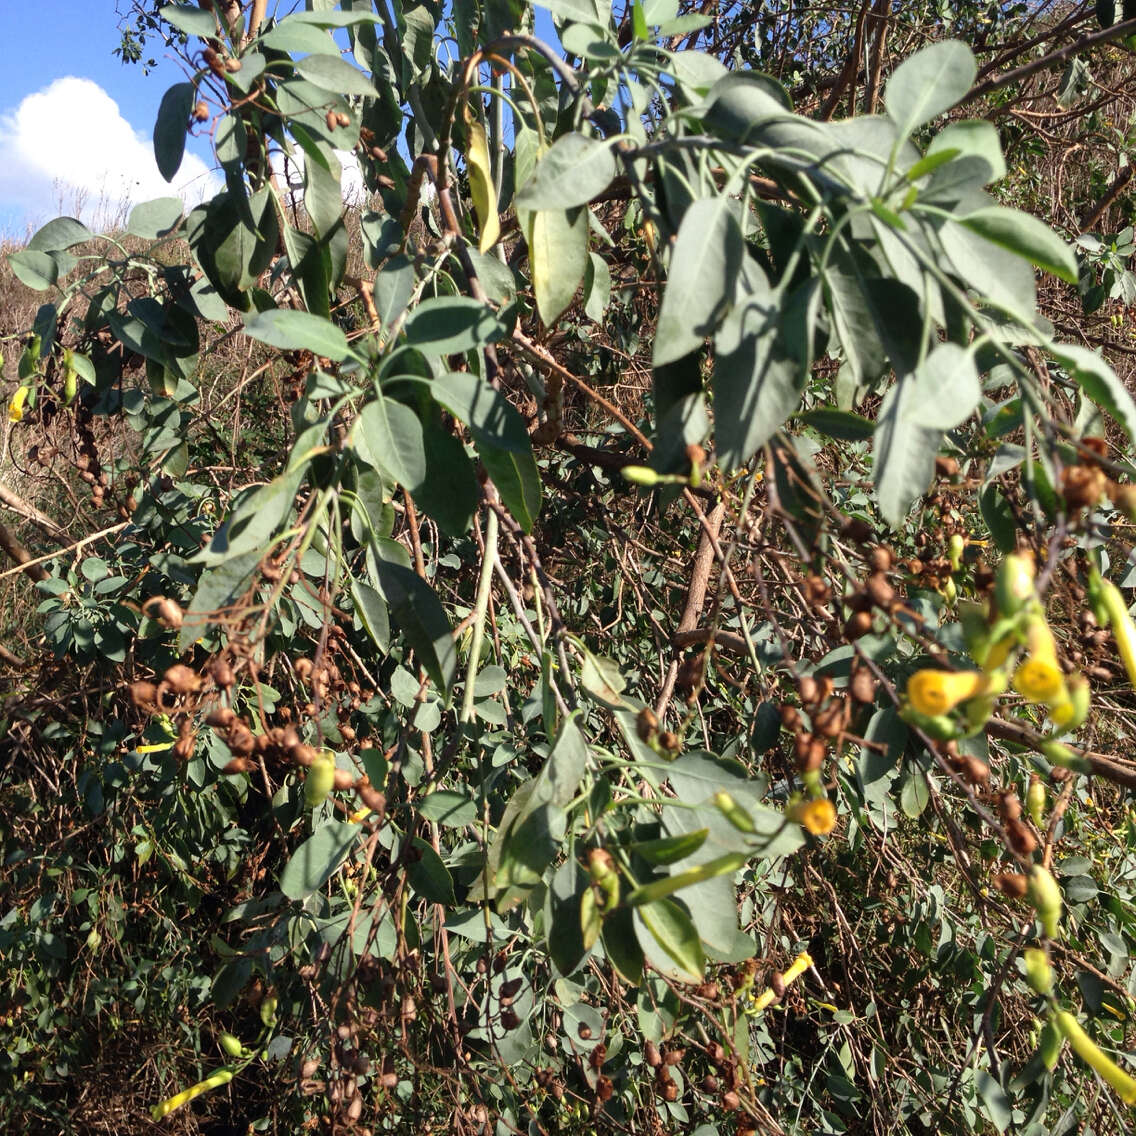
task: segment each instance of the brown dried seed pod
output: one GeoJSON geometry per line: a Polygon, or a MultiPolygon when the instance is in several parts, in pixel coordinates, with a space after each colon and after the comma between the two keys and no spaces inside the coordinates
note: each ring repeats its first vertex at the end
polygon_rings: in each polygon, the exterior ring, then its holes
{"type": "Polygon", "coordinates": [[[808,773],[817,771],[823,766],[827,751],[827,746],[824,738],[816,735],[809,735],[807,748],[804,757],[798,763],[798,768],[801,773],[808,773]]]}
{"type": "Polygon", "coordinates": [[[227,745],[232,752],[239,756],[247,756],[252,754],[255,748],[255,739],[250,729],[241,720],[236,720],[230,726],[225,739],[227,745]]]}
{"type": "Polygon", "coordinates": [[[843,604],[853,612],[863,612],[870,611],[872,607],[872,599],[863,588],[859,588],[843,596],[843,604]]]}
{"type": "Polygon", "coordinates": [[[369,147],[369,155],[374,161],[386,164],[388,160],[386,152],[384,149],[376,145],[369,147]]]}
{"type": "Polygon", "coordinates": [[[385,794],[373,787],[368,778],[362,777],[355,785],[355,791],[361,802],[375,813],[381,814],[385,813],[385,794]]]}
{"type": "Polygon", "coordinates": [[[235,57],[227,57],[224,61],[224,67],[227,72],[232,73],[239,72],[242,68],[242,64],[241,60],[235,57]]]}
{"type": "Polygon", "coordinates": [[[636,730],[640,740],[649,741],[657,734],[659,723],[654,711],[645,707],[639,711],[636,720],[636,730]]]}
{"type": "Polygon", "coordinates": [[[668,752],[677,753],[681,745],[679,738],[673,731],[666,731],[659,737],[659,742],[662,748],[668,752]]]}
{"type": "Polygon", "coordinates": [[[313,672],[314,666],[311,660],[304,657],[294,660],[293,668],[298,678],[306,682],[313,672]]]}
{"type": "Polygon", "coordinates": [[[844,629],[844,636],[849,640],[857,640],[872,631],[872,618],[870,613],[866,611],[853,613],[846,623],[844,629]]]}
{"type": "Polygon", "coordinates": [[[235,675],[231,666],[226,660],[216,659],[210,664],[209,671],[211,677],[216,685],[225,689],[231,688],[235,682],[235,675]]]}
{"type": "Polygon", "coordinates": [[[666,1102],[671,1103],[677,1100],[678,1096],[678,1087],[672,1080],[662,1086],[661,1095],[666,1102]]]}
{"type": "Polygon", "coordinates": [[[613,1096],[614,1092],[614,1086],[610,1077],[602,1075],[597,1079],[596,1090],[595,1090],[597,1099],[605,1102],[613,1096]]]}
{"type": "Polygon", "coordinates": [[[711,1074],[707,1074],[701,1081],[701,1087],[704,1092],[713,1094],[718,1092],[719,1088],[719,1082],[717,1078],[711,1074]]]}
{"type": "Polygon", "coordinates": [[[300,1075],[304,1079],[310,1079],[317,1073],[320,1067],[319,1061],[314,1058],[310,1058],[301,1065],[300,1075]]]}
{"type": "Polygon", "coordinates": [[[679,1047],[673,1047],[666,1050],[664,1056],[664,1065],[673,1067],[681,1064],[686,1052],[685,1048],[679,1047]]]}
{"type": "Polygon", "coordinates": [[[734,1111],[740,1108],[740,1098],[736,1092],[731,1090],[722,1095],[721,1101],[722,1107],[727,1111],[734,1111]]]}
{"type": "Polygon", "coordinates": [[[894,553],[889,546],[880,544],[871,550],[868,557],[869,565],[874,572],[888,572],[894,564],[894,553]]]}
{"type": "Polygon", "coordinates": [[[179,737],[172,748],[173,755],[181,761],[188,761],[193,755],[195,747],[196,737],[195,733],[190,732],[179,737]]]}
{"type": "Polygon", "coordinates": [[[815,574],[811,574],[805,578],[804,589],[806,602],[813,606],[822,606],[828,602],[831,597],[831,589],[823,578],[815,574]]]}
{"type": "Polygon", "coordinates": [[[1032,855],[1038,845],[1038,841],[1031,829],[1023,822],[1019,820],[1012,820],[1005,823],[1007,839],[1011,848],[1019,857],[1026,858],[1032,855]]]}
{"type": "Polygon", "coordinates": [[[204,101],[199,101],[195,103],[193,111],[193,119],[198,122],[206,122],[210,116],[209,107],[204,101]]]}
{"type": "Polygon", "coordinates": [[[709,1001],[715,1001],[720,995],[720,990],[719,985],[715,982],[712,981],[701,984],[697,989],[697,993],[699,997],[709,1001]]]}
{"type": "Polygon", "coordinates": [[[356,775],[349,770],[336,768],[334,774],[334,781],[333,785],[334,789],[340,791],[354,788],[356,781],[356,775]]]}
{"type": "Polygon", "coordinates": [[[779,972],[774,972],[770,978],[769,985],[777,999],[783,998],[786,991],[786,986],[783,975],[779,972]]]}
{"type": "Polygon", "coordinates": [[[782,704],[780,708],[780,718],[782,727],[787,730],[794,731],[797,729],[800,723],[800,714],[797,708],[789,704],[782,704]]]}
{"type": "Polygon", "coordinates": [[[1018,820],[1022,813],[1022,804],[1017,794],[1009,790],[1004,790],[998,794],[996,803],[999,814],[1004,821],[1018,820]]]}
{"type": "Polygon", "coordinates": [[[583,1040],[589,1040],[592,1036],[592,1028],[585,1023],[580,1023],[577,1030],[578,1037],[583,1040]]]}
{"type": "Polygon", "coordinates": [[[338,116],[334,110],[328,110],[326,113],[325,119],[328,130],[335,130],[338,124],[338,116]]]}
{"type": "MultiPolygon", "coordinates": [[[[239,756],[233,758],[223,767],[222,772],[228,775],[233,775],[249,773],[255,768],[254,763],[247,757],[239,756]]],[[[307,1077],[311,1074],[305,1074],[307,1077]]]]}
{"type": "Polygon", "coordinates": [[[846,519],[840,527],[840,535],[846,539],[858,544],[863,544],[870,540],[874,534],[872,526],[861,518],[852,517],[846,519]]]}
{"type": "Polygon", "coordinates": [[[868,579],[866,586],[867,592],[874,605],[886,611],[890,611],[894,606],[898,598],[895,590],[890,584],[882,572],[874,572],[868,579]]]}
{"type": "Polygon", "coordinates": [[[832,698],[825,707],[817,712],[813,718],[814,731],[827,738],[835,738],[842,732],[847,720],[847,702],[842,698],[832,698]]]}
{"type": "Polygon", "coordinates": [[[644,1046],[644,1053],[646,1064],[652,1068],[657,1068],[662,1065],[662,1057],[656,1044],[652,1041],[647,1041],[644,1046]]]}
{"type": "Polygon", "coordinates": [[[989,765],[984,761],[971,755],[962,755],[962,772],[965,779],[973,785],[978,786],[983,786],[989,781],[990,773],[989,765]]]}
{"type": "Polygon", "coordinates": [[[168,688],[175,693],[181,695],[195,692],[201,688],[202,680],[188,665],[178,663],[170,667],[163,676],[163,681],[168,688]]]}
{"type": "Polygon", "coordinates": [[[798,680],[798,691],[802,701],[807,705],[811,705],[819,700],[820,692],[820,688],[815,678],[810,675],[803,675],[798,680]]]}
{"type": "Polygon", "coordinates": [[[500,989],[500,996],[502,999],[509,998],[514,998],[523,985],[524,978],[518,976],[503,983],[500,989]]]}
{"type": "Polygon", "coordinates": [[[850,679],[849,690],[852,698],[856,701],[863,704],[870,704],[874,702],[877,690],[877,679],[865,668],[861,668],[854,671],[850,679]]]}
{"type": "Polygon", "coordinates": [[[154,707],[158,696],[158,688],[154,683],[142,680],[131,683],[128,689],[132,703],[139,709],[150,709],[154,707]]]}
{"type": "Polygon", "coordinates": [[[205,719],[205,724],[212,728],[221,730],[227,729],[236,718],[235,712],[230,707],[224,706],[217,706],[208,713],[205,719]]]}
{"type": "Polygon", "coordinates": [[[959,474],[959,463],[955,458],[947,456],[937,456],[935,459],[935,467],[936,475],[940,478],[953,478],[959,474]]]}
{"type": "Polygon", "coordinates": [[[296,764],[306,767],[310,767],[318,757],[319,753],[314,747],[301,743],[291,747],[288,753],[289,758],[296,764]]]}
{"type": "Polygon", "coordinates": [[[508,1031],[515,1030],[520,1023],[519,1017],[511,1007],[506,1007],[501,1012],[500,1017],[500,1021],[503,1028],[508,1031]]]}
{"type": "Polygon", "coordinates": [[[1022,873],[999,873],[993,876],[993,881],[996,887],[1007,897],[1013,899],[1021,899],[1026,895],[1028,888],[1028,878],[1022,873]]]}
{"type": "Polygon", "coordinates": [[[350,118],[348,114],[342,111],[337,113],[336,117],[337,125],[342,128],[347,128],[350,124],[350,118]]]}
{"type": "Polygon", "coordinates": [[[601,1042],[594,1047],[589,1056],[589,1064],[594,1069],[600,1069],[606,1060],[607,1050],[606,1045],[601,1042]]]}
{"type": "Polygon", "coordinates": [[[1062,471],[1060,482],[1061,493],[1069,507],[1074,510],[1082,508],[1095,506],[1106,491],[1108,479],[1101,469],[1095,466],[1080,465],[1068,467],[1062,471]]]}
{"type": "Polygon", "coordinates": [[[707,1044],[706,1049],[706,1054],[709,1059],[716,1064],[720,1064],[726,1060],[727,1054],[724,1046],[717,1042],[712,1042],[707,1044]]]}

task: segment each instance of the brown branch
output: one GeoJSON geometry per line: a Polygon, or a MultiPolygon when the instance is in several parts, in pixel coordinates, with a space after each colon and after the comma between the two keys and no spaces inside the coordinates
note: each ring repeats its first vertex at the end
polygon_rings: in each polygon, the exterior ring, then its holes
{"type": "Polygon", "coordinates": [[[0,484],[0,503],[33,523],[48,535],[55,539],[66,539],[66,532],[49,517],[10,490],[0,484]]]}
{"type": "MultiPolygon", "coordinates": [[[[1114,756],[1096,753],[1069,746],[1074,755],[1084,759],[1089,766],[1093,775],[1130,789],[1136,789],[1136,768],[1123,763],[1114,756]]],[[[1043,738],[1031,729],[1021,724],[998,719],[991,719],[986,723],[985,732],[990,736],[1036,749],[1043,738]]]]}
{"type": "Polygon", "coordinates": [[[1136,19],[1131,19],[1084,37],[1044,56],[977,85],[971,89],[957,105],[963,105],[980,98],[1002,87],[1015,83],[1055,64],[1066,62],[1070,58],[1092,47],[1120,39],[1131,34],[1136,34],[1136,19]]]}
{"type": "Polygon", "coordinates": [[[0,524],[0,547],[33,581],[38,582],[47,578],[48,573],[39,562],[33,559],[31,555],[7,526],[0,524]]]}
{"type": "Polygon", "coordinates": [[[891,16],[891,0],[877,0],[871,19],[874,24],[878,25],[878,31],[872,45],[869,72],[865,95],[865,113],[872,116],[877,112],[879,98],[882,87],[882,73],[887,37],[891,16]]]}

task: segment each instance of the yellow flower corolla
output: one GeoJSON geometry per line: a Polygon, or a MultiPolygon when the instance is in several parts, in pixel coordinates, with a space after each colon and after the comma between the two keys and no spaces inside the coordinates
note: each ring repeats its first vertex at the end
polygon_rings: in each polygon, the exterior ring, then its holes
{"type": "Polygon", "coordinates": [[[909,679],[906,690],[908,702],[917,713],[930,717],[936,717],[946,713],[961,703],[986,692],[990,682],[988,676],[975,671],[952,672],[930,669],[916,671],[909,679]]]}
{"type": "Polygon", "coordinates": [[[817,836],[829,834],[835,828],[836,818],[836,811],[831,801],[826,797],[823,797],[799,803],[792,809],[792,818],[811,834],[817,836]]]}
{"type": "Polygon", "coordinates": [[[1083,674],[1075,673],[1066,680],[1066,699],[1053,704],[1050,709],[1050,719],[1062,730],[1072,730],[1082,725],[1087,718],[1090,708],[1091,693],[1088,681],[1083,674]]]}

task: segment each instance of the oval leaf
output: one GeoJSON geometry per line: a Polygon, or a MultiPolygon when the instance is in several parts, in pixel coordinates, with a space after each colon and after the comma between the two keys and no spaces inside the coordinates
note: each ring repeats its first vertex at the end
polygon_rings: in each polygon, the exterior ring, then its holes
{"type": "Polygon", "coordinates": [[[560,137],[539,161],[533,174],[516,196],[517,208],[535,210],[565,210],[586,204],[606,189],[616,174],[616,160],[609,146],[604,142],[575,133],[560,137]]]}
{"type": "Polygon", "coordinates": [[[172,181],[182,162],[189,119],[195,96],[194,86],[190,83],[178,83],[168,89],[162,99],[153,131],[153,144],[156,163],[160,173],[167,182],[172,181]]]}
{"type": "Polygon", "coordinates": [[[342,330],[328,320],[310,313],[292,310],[274,309],[250,317],[245,323],[246,334],[271,346],[286,350],[308,350],[336,361],[342,361],[350,353],[346,337],[342,330]]]}

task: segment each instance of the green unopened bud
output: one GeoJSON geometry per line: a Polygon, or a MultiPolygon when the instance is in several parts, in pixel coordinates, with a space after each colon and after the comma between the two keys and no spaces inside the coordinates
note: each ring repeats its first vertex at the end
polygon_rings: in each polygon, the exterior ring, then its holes
{"type": "Polygon", "coordinates": [[[635,484],[647,487],[655,487],[664,480],[657,472],[649,467],[640,465],[628,465],[621,468],[621,473],[625,480],[635,484]]]}
{"type": "Polygon", "coordinates": [[[950,537],[948,543],[948,556],[952,571],[958,571],[961,566],[962,557],[965,549],[965,541],[961,534],[957,533],[953,533],[950,537]]]}
{"type": "Polygon", "coordinates": [[[1081,774],[1088,774],[1092,772],[1092,766],[1083,756],[1079,755],[1068,746],[1061,742],[1050,739],[1042,739],[1038,744],[1039,751],[1053,764],[1081,774]]]}
{"type": "Polygon", "coordinates": [[[1009,616],[1021,611],[1024,606],[1035,594],[1035,569],[1032,560],[1024,554],[1012,553],[1005,557],[998,569],[995,582],[995,596],[1000,616],[1009,616]]]}
{"type": "Polygon", "coordinates": [[[1028,983],[1035,992],[1044,996],[1049,994],[1054,987],[1055,976],[1046,951],[1038,948],[1028,948],[1023,953],[1026,971],[1026,979],[1028,983]]]}
{"type": "Polygon", "coordinates": [[[278,998],[272,994],[263,998],[260,1005],[260,1017],[263,1024],[267,1027],[272,1027],[276,1021],[276,1012],[278,1004],[278,998]]]}
{"type": "Polygon", "coordinates": [[[1035,773],[1031,778],[1027,793],[1027,811],[1035,826],[1041,828],[1047,797],[1045,786],[1035,773]]]}
{"type": "Polygon", "coordinates": [[[754,834],[757,830],[749,813],[726,791],[719,791],[713,796],[714,804],[726,819],[738,830],[748,834],[754,834]]]}
{"type": "Polygon", "coordinates": [[[921,730],[934,740],[944,741],[956,739],[960,736],[960,727],[953,719],[946,715],[932,716],[921,714],[908,705],[900,709],[900,717],[910,724],[921,730]]]}
{"type": "Polygon", "coordinates": [[[230,1033],[224,1032],[219,1035],[218,1041],[221,1048],[226,1055],[236,1058],[243,1056],[243,1046],[239,1039],[230,1033]]]}
{"type": "Polygon", "coordinates": [[[1036,911],[1045,937],[1055,939],[1060,938],[1060,919],[1062,911],[1063,899],[1061,888],[1048,870],[1039,865],[1034,865],[1030,874],[1028,896],[1036,911]]]}
{"type": "Polygon", "coordinates": [[[1044,1065],[1051,1072],[1055,1069],[1065,1042],[1065,1038],[1054,1022],[1051,1020],[1046,1022],[1041,1031],[1038,1043],[1037,1054],[1044,1065]]]}

